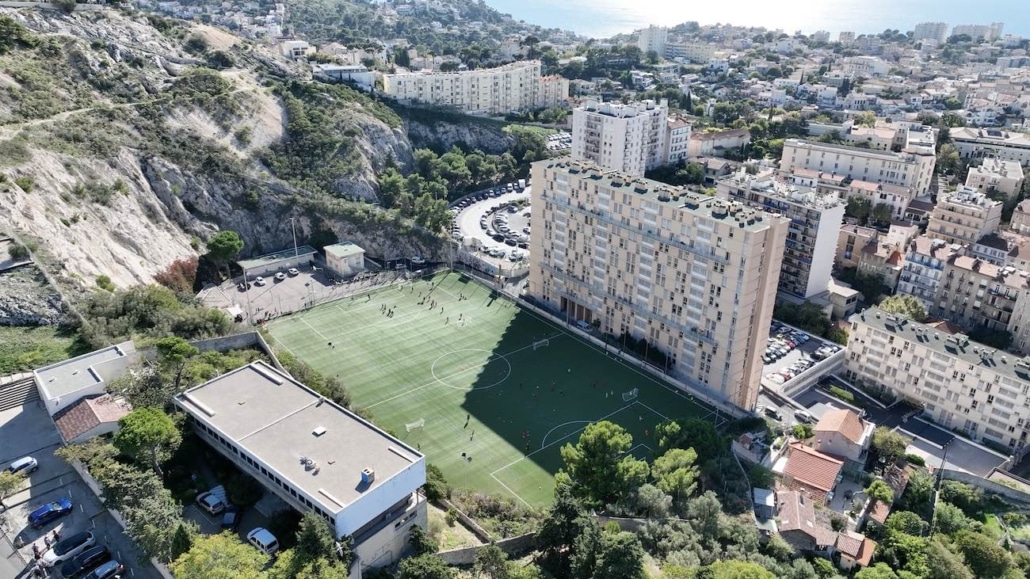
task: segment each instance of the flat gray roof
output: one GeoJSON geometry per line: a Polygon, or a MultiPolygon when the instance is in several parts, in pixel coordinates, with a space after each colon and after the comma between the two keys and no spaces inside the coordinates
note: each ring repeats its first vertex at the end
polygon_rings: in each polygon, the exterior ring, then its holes
{"type": "Polygon", "coordinates": [[[319,502],[326,511],[336,513],[365,493],[424,458],[422,454],[351,412],[328,400],[264,362],[257,361],[211,380],[176,397],[175,402],[197,419],[269,466],[278,477],[287,481],[319,502]],[[366,468],[375,469],[375,480],[371,485],[361,486],[361,471],[366,468]],[[319,468],[317,474],[302,463],[303,458],[313,459],[319,468]],[[316,436],[315,429],[324,429],[324,433],[316,436]]]}
{"type": "Polygon", "coordinates": [[[932,350],[963,361],[972,366],[982,366],[1001,375],[1025,382],[1030,381],[1030,367],[1016,364],[1024,360],[1018,356],[971,341],[963,334],[951,334],[935,327],[915,322],[903,315],[888,313],[874,306],[849,317],[849,321],[863,323],[877,329],[922,345],[932,350]]]}
{"type": "Polygon", "coordinates": [[[312,247],[306,245],[302,245],[295,248],[289,248],[276,252],[240,261],[238,263],[240,267],[246,270],[267,266],[276,262],[309,255],[316,253],[312,247]]]}
{"type": "Polygon", "coordinates": [[[124,368],[124,364],[118,364],[105,373],[105,363],[123,358],[136,352],[133,342],[128,341],[41,368],[35,371],[38,380],[50,398],[58,398],[66,396],[82,389],[117,377],[124,368]]]}
{"type": "Polygon", "coordinates": [[[364,253],[364,249],[357,245],[352,243],[341,243],[325,246],[324,249],[327,255],[332,255],[339,258],[344,258],[364,253]]]}

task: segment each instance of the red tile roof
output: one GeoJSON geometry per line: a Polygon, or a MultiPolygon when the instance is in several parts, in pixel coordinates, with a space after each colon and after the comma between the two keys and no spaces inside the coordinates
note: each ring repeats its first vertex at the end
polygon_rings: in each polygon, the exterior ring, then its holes
{"type": "Polygon", "coordinates": [[[826,546],[832,545],[835,539],[833,531],[819,523],[816,518],[813,499],[795,491],[779,491],[776,495],[779,522],[778,531],[782,533],[796,531],[808,535],[817,545],[826,546]]]}
{"type": "Polygon", "coordinates": [[[104,423],[116,422],[129,413],[130,409],[127,403],[115,399],[107,393],[103,395],[83,398],[56,414],[54,420],[62,436],[66,442],[72,440],[104,423]]]}
{"type": "Polygon", "coordinates": [[[876,547],[877,543],[867,538],[862,534],[851,531],[841,532],[837,537],[836,549],[842,553],[847,555],[856,561],[859,565],[864,567],[869,565],[876,547]]]}
{"type": "Polygon", "coordinates": [[[843,466],[843,461],[834,458],[807,447],[800,443],[791,443],[790,448],[790,453],[784,469],[784,474],[788,475],[796,481],[819,490],[827,492],[832,491],[835,481],[843,466]]]}

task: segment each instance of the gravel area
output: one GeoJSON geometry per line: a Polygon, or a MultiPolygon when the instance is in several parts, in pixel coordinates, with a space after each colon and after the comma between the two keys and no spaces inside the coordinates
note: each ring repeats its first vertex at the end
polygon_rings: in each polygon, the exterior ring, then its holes
{"type": "Polygon", "coordinates": [[[62,322],[65,316],[60,297],[56,291],[48,285],[40,271],[34,266],[29,265],[13,269],[0,273],[0,325],[21,326],[46,325],[56,325],[62,322]]]}

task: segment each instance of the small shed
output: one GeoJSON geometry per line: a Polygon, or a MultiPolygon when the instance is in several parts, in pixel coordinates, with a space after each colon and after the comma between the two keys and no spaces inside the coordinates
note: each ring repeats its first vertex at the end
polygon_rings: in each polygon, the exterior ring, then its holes
{"type": "Polygon", "coordinates": [[[118,428],[120,419],[130,413],[131,409],[127,401],[107,394],[84,397],[59,412],[54,417],[54,421],[60,434],[66,444],[82,443],[96,436],[116,432],[118,428]]]}
{"type": "Polygon", "coordinates": [[[325,246],[326,262],[329,269],[336,275],[342,278],[353,276],[365,270],[364,261],[365,250],[354,243],[345,242],[336,244],[325,246]]]}
{"type": "Polygon", "coordinates": [[[299,268],[310,263],[316,251],[311,247],[304,244],[295,248],[291,248],[237,262],[250,280],[257,276],[265,276],[293,268],[299,268]]]}

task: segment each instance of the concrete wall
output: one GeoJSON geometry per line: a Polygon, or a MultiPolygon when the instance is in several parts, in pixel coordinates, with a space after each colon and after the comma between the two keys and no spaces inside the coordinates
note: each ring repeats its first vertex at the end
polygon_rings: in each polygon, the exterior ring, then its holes
{"type": "Polygon", "coordinates": [[[1030,494],[989,480],[966,472],[950,469],[944,469],[942,474],[943,478],[959,482],[983,489],[984,491],[1000,495],[1010,500],[1016,501],[1021,503],[1030,504],[1030,494]]]}
{"type": "Polygon", "coordinates": [[[442,498],[439,502],[444,509],[449,511],[454,510],[458,520],[480,540],[487,543],[494,541],[489,533],[470,517],[458,508],[446,498],[442,498]]]}
{"type": "Polygon", "coordinates": [[[234,335],[191,342],[192,345],[202,352],[213,351],[226,352],[224,351],[244,349],[253,347],[261,350],[270,358],[273,364],[278,370],[285,371],[270,347],[259,332],[253,331],[234,335]]]}
{"type": "MultiPolygon", "coordinates": [[[[495,543],[496,546],[509,555],[516,555],[532,550],[536,544],[536,533],[534,532],[502,540],[495,543]]],[[[438,555],[449,565],[469,565],[473,564],[476,554],[481,550],[488,546],[486,545],[475,546],[455,549],[448,551],[439,552],[438,555]]]]}

